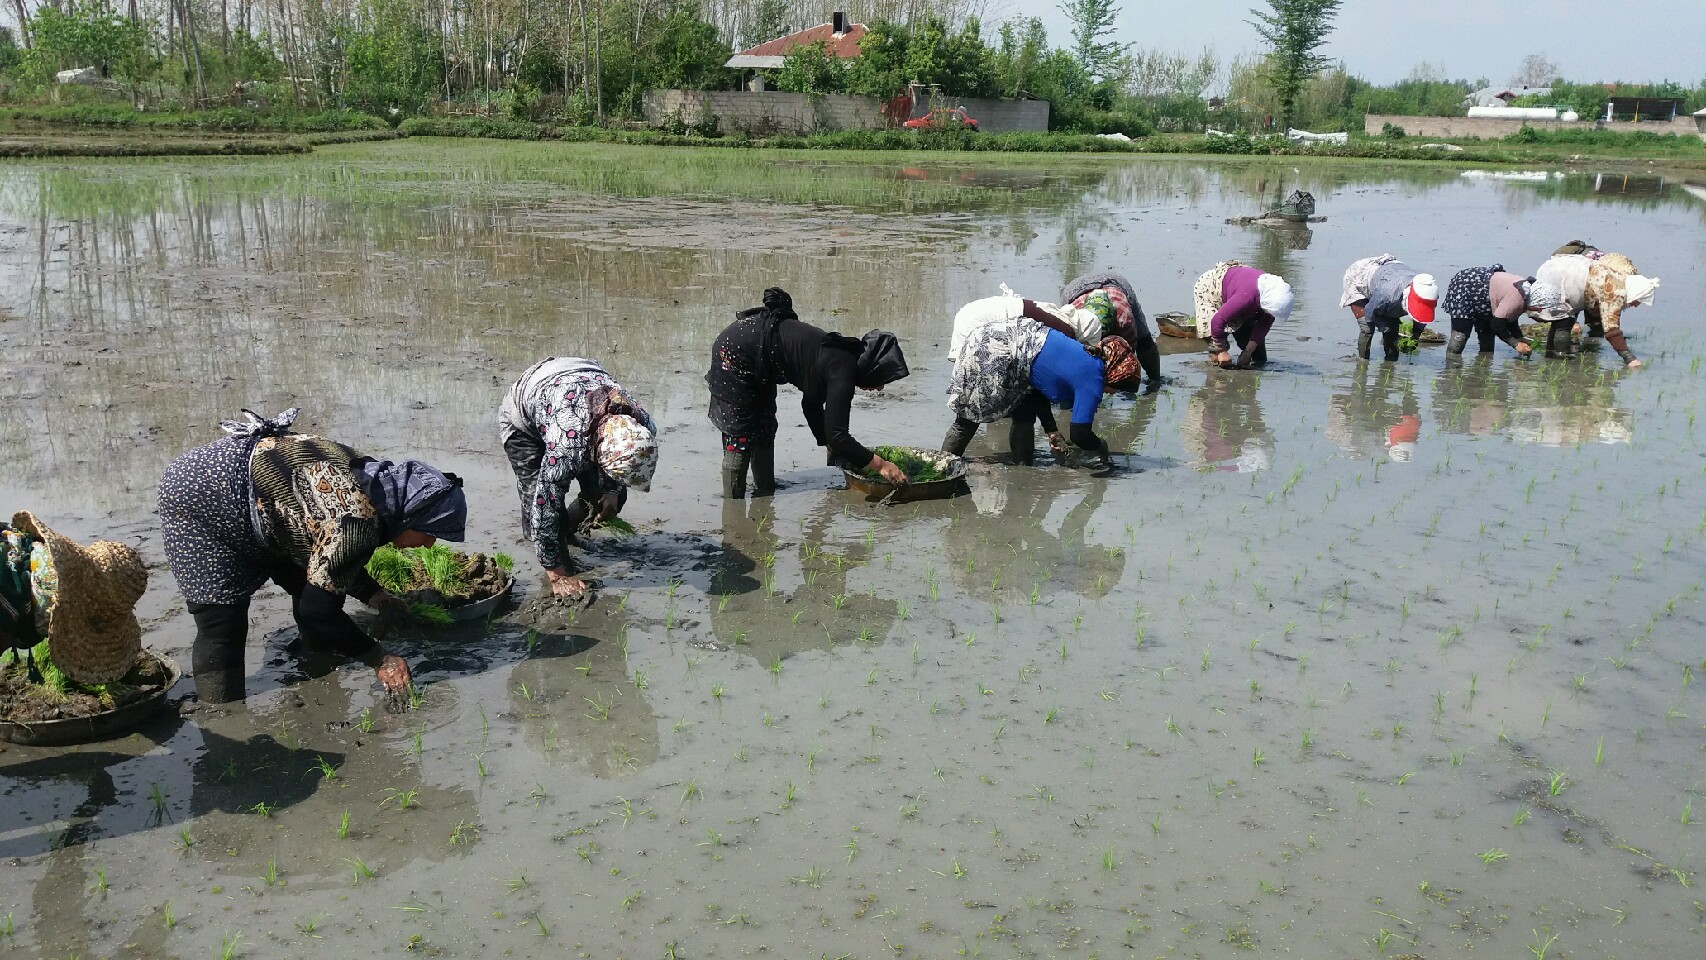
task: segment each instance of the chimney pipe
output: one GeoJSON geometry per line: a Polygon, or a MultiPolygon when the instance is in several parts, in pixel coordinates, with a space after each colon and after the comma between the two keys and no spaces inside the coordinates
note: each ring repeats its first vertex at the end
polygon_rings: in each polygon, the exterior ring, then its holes
{"type": "Polygon", "coordinates": [[[836,36],[840,36],[846,33],[848,28],[848,16],[846,12],[842,11],[835,11],[832,16],[833,32],[836,36]]]}

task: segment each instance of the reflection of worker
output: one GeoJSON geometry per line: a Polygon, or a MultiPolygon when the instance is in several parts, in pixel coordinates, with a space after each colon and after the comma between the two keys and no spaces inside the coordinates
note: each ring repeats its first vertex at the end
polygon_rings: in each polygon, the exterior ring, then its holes
{"type": "Polygon", "coordinates": [[[1562,293],[1555,285],[1507,272],[1501,263],[1485,267],[1471,267],[1456,273],[1449,282],[1444,307],[1451,316],[1452,333],[1447,355],[1461,355],[1472,331],[1477,336],[1481,353],[1492,352],[1495,337],[1514,348],[1521,357],[1528,357],[1533,351],[1521,332],[1520,321],[1527,314],[1546,321],[1555,318],[1564,308],[1562,293]]]}
{"type": "Polygon", "coordinates": [[[1438,298],[1437,284],[1431,274],[1419,273],[1387,253],[1353,262],[1344,275],[1341,305],[1349,307],[1358,324],[1358,357],[1369,360],[1375,332],[1381,333],[1385,361],[1397,361],[1401,350],[1414,351],[1417,339],[1414,324],[1432,323],[1438,298]]]}
{"type": "Polygon", "coordinates": [[[42,669],[49,665],[37,662],[32,649],[45,640],[48,663],[78,684],[101,684],[122,679],[135,663],[140,652],[140,626],[132,608],[146,590],[147,572],[136,551],[124,544],[99,540],[86,548],[45,526],[29,512],[18,512],[9,525],[0,524],[0,650],[17,649],[32,682],[42,683],[42,669]]]}
{"type": "Polygon", "coordinates": [[[1125,571],[1127,551],[1092,547],[1086,541],[1091,524],[1109,489],[1109,483],[1093,481],[1079,485],[1062,482],[1067,475],[1003,470],[974,483],[970,500],[976,506],[976,518],[966,517],[943,530],[943,545],[955,582],[963,589],[999,600],[1002,582],[1012,589],[1050,593],[1052,587],[1093,598],[1104,596],[1118,585],[1125,571]],[[1084,498],[1067,510],[1056,532],[1049,531],[1044,524],[1061,498],[1082,492],[1084,498]],[[1006,570],[1013,559],[1023,562],[1021,568],[995,579],[993,570],[1006,570]]]}
{"type": "Polygon", "coordinates": [[[1015,463],[1034,464],[1034,422],[1041,421],[1058,459],[1066,452],[1050,404],[1071,409],[1070,438],[1072,445],[1097,454],[1105,467],[1112,464],[1107,443],[1094,433],[1093,422],[1104,393],[1136,376],[1140,367],[1123,338],[1107,337],[1096,348],[1087,348],[1066,335],[1022,318],[987,321],[968,332],[953,366],[948,391],[955,419],[944,439],[942,449],[957,456],[963,454],[981,424],[1011,416],[1009,443],[1015,463]]]}
{"type": "Polygon", "coordinates": [[[1205,469],[1243,473],[1255,472],[1272,466],[1275,443],[1274,436],[1265,423],[1257,394],[1258,379],[1252,378],[1210,376],[1188,402],[1181,428],[1185,446],[1205,469]]]}
{"type": "Polygon", "coordinates": [[[1199,335],[1208,339],[1211,362],[1223,367],[1232,366],[1241,369],[1263,366],[1267,361],[1265,339],[1274,324],[1289,318],[1294,300],[1291,285],[1278,276],[1232,261],[1222,261],[1198,277],[1193,292],[1199,335]],[[1229,337],[1240,346],[1240,355],[1234,364],[1229,349],[1229,337]]]}
{"type": "Polygon", "coordinates": [[[1331,396],[1325,434],[1339,449],[1352,456],[1406,462],[1412,460],[1420,435],[1420,407],[1408,375],[1383,365],[1370,376],[1362,376],[1366,369],[1360,366],[1346,392],[1336,392],[1331,396]]]}
{"type": "Polygon", "coordinates": [[[406,548],[464,539],[467,507],[460,480],[419,461],[392,462],[367,457],[331,440],[288,432],[298,412],[294,407],[276,418],[221,423],[228,436],[179,456],[168,467],[158,489],[165,553],[197,627],[192,657],[198,701],[223,702],[244,698],[244,659],[250,596],[270,579],[293,597],[293,614],[305,640],[368,664],[389,693],[401,693],[412,682],[408,665],[363,632],[342,609],[348,594],[392,616],[406,616],[406,604],[386,593],[364,570],[375,549],[388,542],[406,548]]]}
{"type": "Polygon", "coordinates": [[[872,330],[859,340],[826,331],[800,320],[786,291],[772,287],[763,292],[763,306],[743,311],[715,340],[707,379],[711,397],[709,417],[723,434],[723,490],[725,499],[745,498],[749,468],[755,495],[766,496],[774,493],[774,438],[777,431],[776,385],[790,383],[801,389],[803,414],[819,446],[827,448],[829,462],[857,471],[877,473],[892,484],[906,483],[904,471],[859,443],[850,431],[850,412],[855,390],[880,391],[884,386],[907,376],[909,371],[898,341],[890,332],[872,330]]]}
{"type": "Polygon", "coordinates": [[[1159,390],[1161,383],[1160,352],[1131,282],[1119,273],[1105,272],[1077,277],[1064,286],[1061,295],[1061,303],[1099,312],[1105,302],[1110,314],[1103,318],[1104,333],[1125,339],[1139,362],[1147,379],[1145,393],[1159,390]]]}
{"type": "Polygon", "coordinates": [[[572,358],[549,358],[533,365],[511,386],[502,403],[499,416],[500,439],[517,481],[523,531],[532,541],[554,596],[573,597],[584,593],[588,585],[570,573],[566,545],[582,522],[607,520],[619,514],[629,489],[649,490],[659,455],[656,429],[649,414],[594,361],[572,358]],[[571,486],[578,483],[580,493],[571,499],[571,486]]]}
{"type": "Polygon", "coordinates": [[[1562,293],[1565,305],[1557,318],[1553,318],[1547,337],[1547,352],[1554,355],[1568,354],[1571,322],[1578,313],[1585,316],[1587,336],[1604,338],[1631,369],[1642,365],[1629,348],[1620,326],[1623,311],[1652,302],[1660,281],[1656,278],[1641,276],[1628,256],[1594,250],[1588,253],[1553,255],[1536,272],[1537,279],[1556,286],[1562,293]]]}

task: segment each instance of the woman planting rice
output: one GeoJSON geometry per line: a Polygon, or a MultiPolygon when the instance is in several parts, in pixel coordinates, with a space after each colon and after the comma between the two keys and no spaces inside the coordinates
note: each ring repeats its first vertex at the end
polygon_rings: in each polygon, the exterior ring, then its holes
{"type": "Polygon", "coordinates": [[[1198,277],[1193,293],[1199,335],[1209,340],[1210,361],[1221,367],[1234,366],[1241,370],[1266,364],[1265,338],[1274,324],[1289,317],[1294,304],[1291,285],[1281,278],[1234,261],[1223,261],[1198,277]],[[1240,345],[1241,351],[1235,363],[1231,358],[1228,337],[1240,345]]]}
{"type": "Polygon", "coordinates": [[[507,392],[499,413],[500,440],[516,477],[524,534],[531,539],[554,596],[567,597],[583,596],[588,586],[568,570],[566,546],[582,523],[615,519],[626,501],[628,487],[649,491],[658,456],[656,429],[649,415],[594,361],[573,357],[544,359],[525,372],[507,392]],[[571,499],[570,486],[578,482],[580,493],[571,499]]]}
{"type": "Polygon", "coordinates": [[[1040,419],[1058,459],[1067,452],[1050,404],[1071,408],[1070,437],[1072,444],[1097,454],[1103,466],[1112,466],[1107,444],[1093,431],[1093,420],[1104,393],[1137,376],[1139,365],[1123,339],[1110,336],[1092,351],[1059,332],[1022,318],[987,321],[968,334],[955,361],[948,390],[955,419],[943,441],[943,450],[957,456],[963,454],[980,425],[1010,416],[1009,445],[1016,464],[1034,464],[1034,423],[1040,419]]]}
{"type": "Polygon", "coordinates": [[[768,496],[774,492],[774,440],[777,430],[776,385],[793,384],[801,390],[803,413],[819,446],[826,447],[829,464],[875,473],[894,484],[906,482],[904,471],[860,444],[849,431],[850,411],[855,389],[878,391],[910,374],[898,341],[892,333],[873,329],[860,340],[825,331],[798,318],[789,295],[778,287],[765,290],[762,307],[745,310],[716,338],[706,379],[711,393],[709,418],[723,434],[723,496],[738,500],[746,495],[749,468],[755,495],[768,496]]]}
{"type": "Polygon", "coordinates": [[[293,597],[293,614],[306,642],[367,663],[390,694],[403,694],[412,682],[408,665],[363,632],[343,610],[345,595],[353,596],[390,617],[407,616],[406,604],[383,591],[364,570],[375,549],[388,542],[403,548],[464,539],[467,509],[460,480],[419,461],[380,461],[324,438],[288,432],[299,411],[296,407],[268,420],[246,411],[246,422],[223,421],[228,436],[179,456],[168,466],[159,488],[158,506],[170,568],[197,626],[192,661],[198,701],[216,703],[245,697],[244,660],[250,596],[270,579],[293,597]]]}

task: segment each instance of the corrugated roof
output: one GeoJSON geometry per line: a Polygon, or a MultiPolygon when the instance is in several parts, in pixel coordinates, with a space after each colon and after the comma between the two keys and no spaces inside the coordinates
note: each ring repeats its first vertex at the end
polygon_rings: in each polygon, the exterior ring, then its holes
{"type": "Polygon", "coordinates": [[[833,23],[825,23],[811,28],[771,40],[735,54],[724,66],[732,68],[761,68],[780,67],[782,58],[798,47],[824,42],[828,53],[839,59],[852,59],[860,55],[859,41],[867,32],[864,24],[851,24],[843,34],[835,35],[833,23]],[[774,63],[769,62],[774,57],[774,63]]]}

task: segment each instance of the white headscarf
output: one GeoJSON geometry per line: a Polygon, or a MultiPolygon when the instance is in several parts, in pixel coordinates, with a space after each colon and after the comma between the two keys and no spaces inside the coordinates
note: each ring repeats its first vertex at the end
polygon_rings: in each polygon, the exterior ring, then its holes
{"type": "Polygon", "coordinates": [[[1288,319],[1294,305],[1294,297],[1291,285],[1277,275],[1262,273],[1257,280],[1259,302],[1262,310],[1274,317],[1276,323],[1288,319]]]}
{"type": "Polygon", "coordinates": [[[1625,303],[1629,305],[1652,303],[1657,289],[1661,283],[1658,278],[1647,277],[1637,274],[1631,274],[1625,280],[1625,303]]]}

